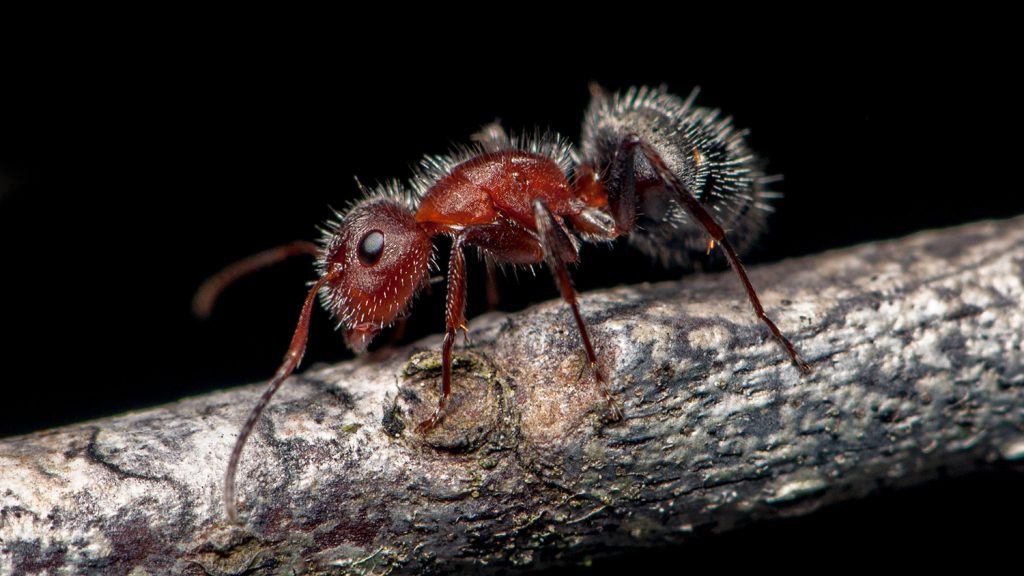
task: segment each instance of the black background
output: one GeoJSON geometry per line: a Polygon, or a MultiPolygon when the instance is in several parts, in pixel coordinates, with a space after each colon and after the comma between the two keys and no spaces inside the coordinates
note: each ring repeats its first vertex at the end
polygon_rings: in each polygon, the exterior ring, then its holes
{"type": "MultiPolygon", "coordinates": [[[[882,41],[868,30],[849,39],[795,38],[786,48],[765,40],[736,50],[671,45],[599,52],[564,42],[496,53],[486,41],[442,51],[403,47],[400,57],[382,58],[373,42],[343,42],[328,34],[278,34],[274,30],[240,34],[92,37],[54,47],[27,42],[8,56],[21,66],[5,71],[0,119],[0,227],[2,350],[0,437],[152,405],[213,389],[266,379],[275,370],[290,337],[312,267],[301,259],[252,276],[228,291],[209,323],[190,317],[190,296],[203,278],[241,256],[296,239],[314,239],[316,226],[355,196],[354,174],[365,183],[406,176],[423,153],[441,153],[496,117],[509,129],[551,128],[576,141],[591,79],[613,89],[663,83],[679,95],[701,85],[699,104],[721,108],[751,130],[751,144],[769,160],[769,171],[785,175],[770,234],[747,261],[769,261],[937,227],[1024,213],[1016,149],[1001,141],[1017,127],[1004,46],[896,36],[882,41]]],[[[651,556],[629,556],[617,569],[740,549],[780,562],[800,548],[848,556],[852,549],[893,547],[898,538],[920,539],[934,549],[997,549],[1020,538],[1019,528],[1003,532],[995,523],[1024,515],[1017,477],[1000,471],[932,484],[834,508],[812,518],[751,529],[651,556]]],[[[575,275],[580,290],[677,276],[602,249],[585,251],[575,275]]],[[[341,360],[349,354],[323,313],[316,313],[306,363],[341,360]]],[[[544,276],[504,292],[508,310],[556,295],[548,277],[544,276]]],[[[418,335],[441,329],[440,291],[416,302],[411,330],[418,335]]],[[[469,312],[482,310],[479,273],[469,312]]]]}

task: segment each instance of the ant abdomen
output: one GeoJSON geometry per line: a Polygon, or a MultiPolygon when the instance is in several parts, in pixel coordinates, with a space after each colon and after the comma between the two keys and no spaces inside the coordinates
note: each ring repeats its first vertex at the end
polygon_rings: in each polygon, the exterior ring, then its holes
{"type": "MultiPolygon", "coordinates": [[[[631,136],[646,142],[664,161],[681,182],[730,234],[736,249],[741,251],[754,242],[763,230],[770,207],[767,202],[778,195],[766,190],[766,185],[773,179],[765,176],[761,162],[746,144],[746,131],[735,129],[730,117],[721,117],[718,110],[693,105],[697,90],[684,100],[661,89],[635,88],[612,96],[593,86],[593,98],[585,116],[581,145],[582,156],[605,173],[612,171],[622,143],[631,136]]],[[[707,243],[707,232],[688,214],[642,154],[636,157],[633,176],[636,190],[635,226],[629,236],[630,242],[666,266],[686,266],[697,253],[704,254],[707,243]]]]}

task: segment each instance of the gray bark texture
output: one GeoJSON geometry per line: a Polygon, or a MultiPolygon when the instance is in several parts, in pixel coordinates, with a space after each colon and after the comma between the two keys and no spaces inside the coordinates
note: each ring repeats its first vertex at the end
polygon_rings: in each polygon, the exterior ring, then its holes
{"type": "Polygon", "coordinates": [[[243,454],[239,476],[241,525],[226,524],[221,499],[222,476],[236,433],[263,386],[249,386],[184,400],[171,405],[0,441],[0,574],[167,574],[438,573],[467,568],[483,572],[570,562],[610,550],[681,542],[697,532],[718,531],[768,518],[805,514],[828,503],[862,496],[882,486],[898,486],[1007,461],[1011,470],[1024,464],[1024,217],[933,232],[750,269],[769,313],[814,368],[803,378],[753,313],[732,271],[582,294],[580,305],[625,418],[612,423],[589,375],[569,308],[556,300],[519,313],[479,317],[471,326],[472,345],[457,349],[453,398],[444,425],[424,437],[414,431],[437,404],[440,337],[293,376],[268,408],[243,454]]]}

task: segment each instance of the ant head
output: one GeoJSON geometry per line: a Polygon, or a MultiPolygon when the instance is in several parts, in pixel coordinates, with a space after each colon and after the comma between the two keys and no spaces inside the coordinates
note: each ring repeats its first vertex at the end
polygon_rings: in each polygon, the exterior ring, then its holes
{"type": "Polygon", "coordinates": [[[391,182],[367,193],[367,197],[342,214],[323,231],[322,250],[318,265],[322,278],[331,275],[320,290],[321,303],[338,319],[338,328],[344,328],[347,343],[355,352],[363,352],[381,329],[389,325],[404,313],[414,296],[428,281],[432,247],[430,236],[417,225],[411,197],[398,182],[391,182]]]}

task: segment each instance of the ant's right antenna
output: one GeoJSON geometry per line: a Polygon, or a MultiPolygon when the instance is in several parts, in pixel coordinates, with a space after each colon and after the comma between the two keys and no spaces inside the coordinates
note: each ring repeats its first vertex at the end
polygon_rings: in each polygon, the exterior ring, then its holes
{"type": "Polygon", "coordinates": [[[303,356],[308,338],[308,330],[313,304],[320,289],[327,283],[340,277],[344,269],[339,268],[319,279],[310,290],[305,300],[294,334],[283,363],[276,372],[270,383],[250,413],[239,433],[230,457],[224,480],[223,496],[227,519],[233,523],[237,521],[237,507],[235,491],[236,486],[235,482],[238,465],[242,451],[259,418],[273,396],[287,378],[297,368],[303,356]]]}

